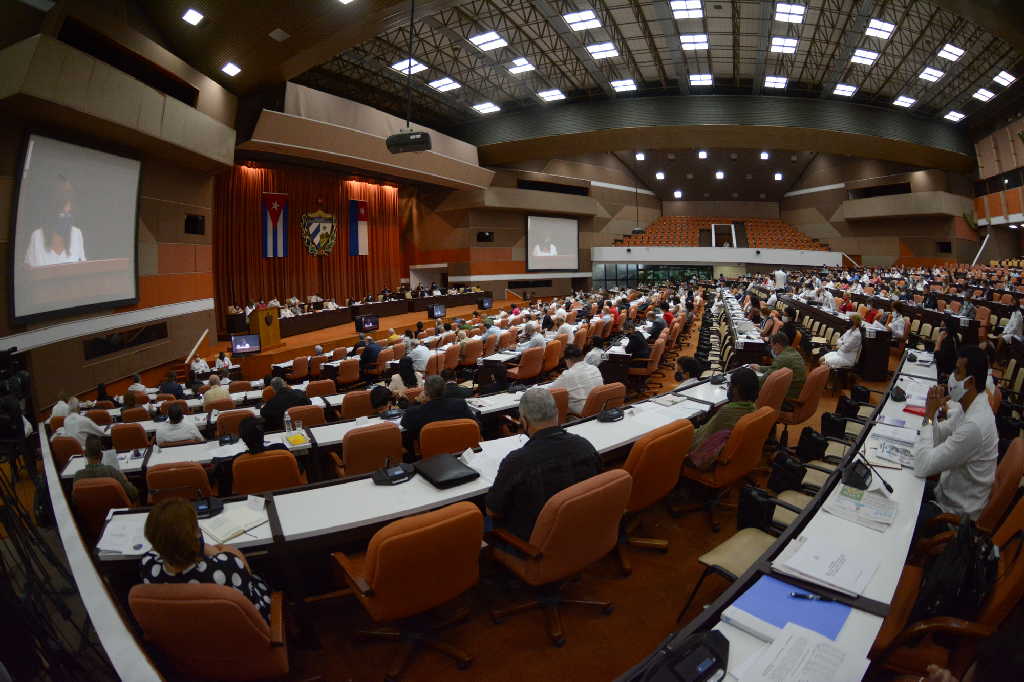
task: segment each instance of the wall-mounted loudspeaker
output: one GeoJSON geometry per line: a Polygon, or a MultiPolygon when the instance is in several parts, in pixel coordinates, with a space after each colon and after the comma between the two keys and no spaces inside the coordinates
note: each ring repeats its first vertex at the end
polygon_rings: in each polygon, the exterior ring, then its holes
{"type": "Polygon", "coordinates": [[[482,231],[476,233],[476,240],[479,242],[494,242],[494,233],[490,231],[482,231]]]}

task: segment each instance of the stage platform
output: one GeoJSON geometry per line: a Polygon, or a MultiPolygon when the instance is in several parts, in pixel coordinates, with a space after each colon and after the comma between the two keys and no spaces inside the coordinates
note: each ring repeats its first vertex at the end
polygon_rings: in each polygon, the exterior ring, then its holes
{"type": "MultiPolygon", "coordinates": [[[[286,361],[303,354],[312,355],[312,348],[319,344],[327,351],[340,346],[348,347],[354,344],[358,337],[352,322],[284,338],[279,346],[257,354],[235,358],[240,367],[243,380],[255,380],[263,378],[270,373],[272,364],[286,361]]],[[[422,321],[427,327],[432,324],[425,311],[380,317],[380,330],[372,335],[376,338],[384,338],[388,329],[393,328],[400,334],[407,329],[414,329],[417,322],[422,321]]],[[[447,308],[446,322],[458,317],[469,317],[477,308],[474,304],[447,308]]],[[[516,302],[511,300],[496,300],[491,310],[495,312],[516,302]]],[[[216,350],[228,350],[229,343],[218,343],[216,350]]]]}

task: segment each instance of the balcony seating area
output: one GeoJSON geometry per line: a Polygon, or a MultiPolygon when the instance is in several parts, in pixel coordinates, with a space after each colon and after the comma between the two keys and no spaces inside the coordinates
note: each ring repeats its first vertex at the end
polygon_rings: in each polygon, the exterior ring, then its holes
{"type": "Polygon", "coordinates": [[[777,220],[752,219],[744,222],[749,246],[753,248],[766,248],[828,251],[829,248],[804,234],[783,221],[777,220]]]}
{"type": "Polygon", "coordinates": [[[697,247],[701,245],[700,234],[701,229],[710,229],[712,224],[743,223],[749,247],[828,251],[828,247],[807,236],[781,220],[694,217],[678,216],[664,216],[651,223],[642,234],[625,236],[621,243],[624,246],[668,246],[697,247]]]}
{"type": "Polygon", "coordinates": [[[711,223],[722,221],[705,218],[696,218],[677,216],[662,216],[647,227],[644,234],[626,236],[623,241],[624,246],[676,246],[695,247],[699,246],[699,231],[701,227],[710,228],[711,223]]]}

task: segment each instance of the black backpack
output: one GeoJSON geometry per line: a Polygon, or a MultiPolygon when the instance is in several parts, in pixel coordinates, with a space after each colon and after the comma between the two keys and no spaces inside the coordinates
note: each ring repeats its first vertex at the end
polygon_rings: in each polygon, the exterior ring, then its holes
{"type": "Polygon", "coordinates": [[[960,524],[953,539],[944,548],[942,552],[931,560],[925,569],[917,601],[914,607],[911,623],[936,617],[955,617],[973,621],[980,612],[996,580],[999,552],[988,536],[977,530],[972,520],[965,518],[960,524]]]}
{"type": "Polygon", "coordinates": [[[802,429],[795,453],[797,458],[802,462],[806,463],[812,460],[821,460],[825,455],[828,446],[828,442],[824,436],[809,426],[806,426],[802,429]]]}
{"type": "Polygon", "coordinates": [[[806,473],[806,468],[797,457],[795,457],[784,450],[780,450],[772,461],[770,474],[766,483],[766,487],[777,494],[787,490],[799,490],[806,473]]]}

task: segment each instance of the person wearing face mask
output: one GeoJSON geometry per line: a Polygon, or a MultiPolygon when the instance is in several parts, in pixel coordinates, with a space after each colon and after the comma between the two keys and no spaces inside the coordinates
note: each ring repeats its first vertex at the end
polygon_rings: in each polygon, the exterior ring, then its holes
{"type": "Polygon", "coordinates": [[[831,369],[836,369],[852,367],[858,362],[863,340],[862,336],[861,319],[858,314],[849,315],[850,326],[841,336],[836,350],[825,354],[822,358],[822,362],[831,369]]]}
{"type": "Polygon", "coordinates": [[[892,313],[892,317],[888,325],[891,332],[892,344],[897,346],[902,341],[907,329],[907,320],[894,306],[892,313]]]}
{"type": "Polygon", "coordinates": [[[33,230],[24,259],[25,264],[31,267],[80,262],[86,261],[82,231],[73,224],[73,210],[74,189],[70,181],[60,173],[55,179],[50,195],[45,199],[38,201],[39,205],[34,211],[38,211],[38,215],[33,216],[40,225],[33,230]]]}
{"type": "Polygon", "coordinates": [[[795,321],[796,313],[792,308],[786,308],[782,317],[782,323],[781,332],[786,334],[792,344],[796,337],[797,329],[795,321]]]}
{"type": "Polygon", "coordinates": [[[1005,357],[1009,343],[1015,340],[1019,340],[1024,333],[1024,315],[1022,315],[1022,308],[1018,308],[1013,311],[1007,323],[999,337],[996,349],[996,360],[997,364],[1001,364],[1005,363],[1005,357]]]}
{"type": "Polygon", "coordinates": [[[140,577],[143,583],[208,583],[228,586],[237,589],[251,601],[263,618],[269,621],[271,597],[271,590],[263,579],[252,573],[245,556],[237,549],[228,545],[206,545],[199,527],[195,510],[191,503],[179,496],[158,502],[148,513],[144,530],[145,537],[152,546],[152,550],[144,554],[140,562],[140,577]]]}
{"type": "MultiPolygon", "coordinates": [[[[772,365],[766,369],[760,380],[760,386],[763,386],[768,377],[775,371],[784,368],[792,369],[793,375],[792,380],[786,396],[786,400],[797,400],[805,382],[807,371],[806,364],[798,351],[789,344],[789,340],[784,333],[778,332],[771,337],[771,354],[773,358],[772,365]]],[[[756,372],[760,370],[759,366],[755,364],[750,367],[756,372]]]]}
{"type": "Polygon", "coordinates": [[[915,532],[915,538],[929,535],[944,528],[931,528],[929,521],[940,514],[951,513],[976,520],[987,503],[994,480],[998,457],[998,434],[994,416],[984,391],[988,376],[988,362],[985,353],[976,346],[965,346],[959,349],[954,374],[950,375],[948,396],[943,386],[937,385],[929,389],[925,406],[925,418],[919,437],[912,447],[915,477],[926,479],[939,474],[938,483],[927,481],[915,532]]]}

